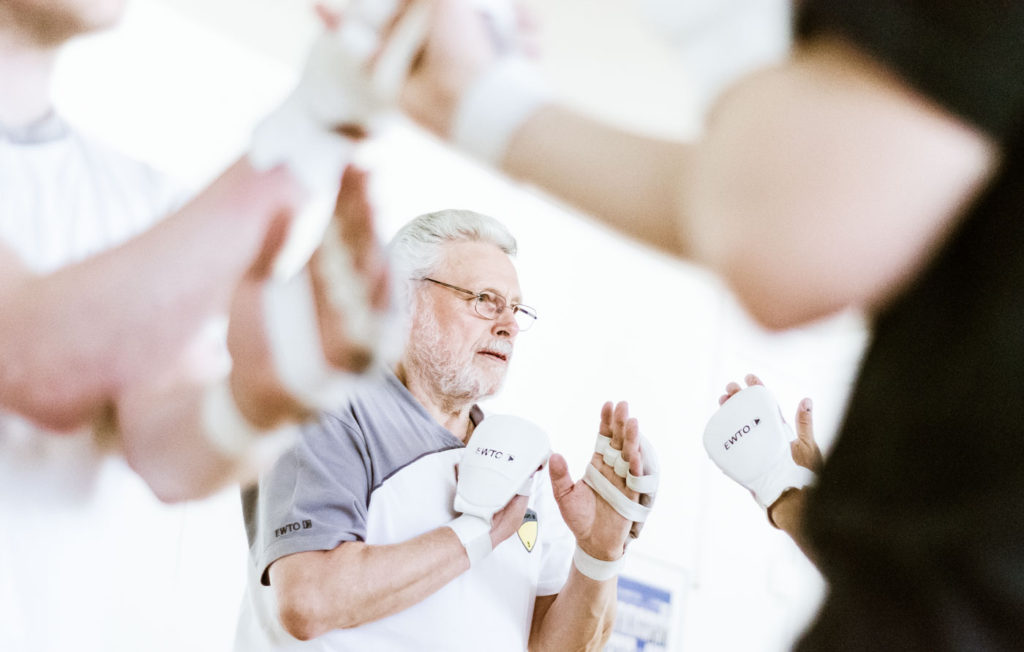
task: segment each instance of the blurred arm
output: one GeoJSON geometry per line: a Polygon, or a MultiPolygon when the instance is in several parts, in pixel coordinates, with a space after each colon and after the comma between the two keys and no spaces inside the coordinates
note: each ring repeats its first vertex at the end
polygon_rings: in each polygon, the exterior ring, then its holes
{"type": "Polygon", "coordinates": [[[144,233],[118,247],[46,275],[31,274],[10,250],[0,249],[0,359],[0,405],[51,429],[70,430],[94,421],[132,383],[171,366],[207,320],[226,311],[232,291],[257,252],[271,218],[288,211],[298,191],[282,170],[259,174],[240,161],[185,207],[144,233]]]}

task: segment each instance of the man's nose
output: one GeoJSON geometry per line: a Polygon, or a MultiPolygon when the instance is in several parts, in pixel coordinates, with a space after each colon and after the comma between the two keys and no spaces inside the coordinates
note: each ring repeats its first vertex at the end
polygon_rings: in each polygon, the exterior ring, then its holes
{"type": "Polygon", "coordinates": [[[513,310],[512,306],[505,306],[505,308],[499,313],[495,319],[495,323],[492,332],[497,335],[501,333],[510,337],[515,337],[518,333],[520,329],[513,310]]]}

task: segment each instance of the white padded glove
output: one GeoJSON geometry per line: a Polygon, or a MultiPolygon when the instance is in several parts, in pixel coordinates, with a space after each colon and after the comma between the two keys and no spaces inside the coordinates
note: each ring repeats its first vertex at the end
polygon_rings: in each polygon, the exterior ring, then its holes
{"type": "Polygon", "coordinates": [[[529,421],[511,415],[492,415],[484,419],[475,429],[468,443],[459,467],[454,509],[462,514],[449,524],[459,537],[466,549],[472,564],[491,552],[490,530],[492,516],[507,505],[517,494],[528,495],[534,473],[545,463],[550,455],[550,442],[545,432],[529,421]]]}
{"type": "Polygon", "coordinates": [[[767,510],[788,488],[803,488],[814,481],[813,472],[793,462],[790,443],[795,437],[792,430],[783,419],[777,403],[768,390],[763,385],[752,385],[731,396],[709,420],[703,436],[704,446],[712,460],[728,476],[752,492],[757,503],[767,510]]]}

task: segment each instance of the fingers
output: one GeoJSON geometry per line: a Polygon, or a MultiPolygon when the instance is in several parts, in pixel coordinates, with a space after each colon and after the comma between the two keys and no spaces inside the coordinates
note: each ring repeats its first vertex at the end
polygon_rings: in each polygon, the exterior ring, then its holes
{"type": "Polygon", "coordinates": [[[810,398],[804,398],[798,406],[796,417],[796,433],[799,440],[812,445],[816,445],[814,440],[812,410],[813,404],[810,398]]]}
{"type": "Polygon", "coordinates": [[[341,14],[323,4],[318,2],[314,6],[317,16],[326,29],[332,31],[337,30],[341,23],[341,14]]]}
{"type": "Polygon", "coordinates": [[[376,257],[375,236],[373,222],[373,210],[368,198],[368,173],[349,164],[344,171],[336,200],[333,218],[343,226],[340,230],[343,243],[351,253],[357,271],[366,273],[376,257]]]}
{"type": "Polygon", "coordinates": [[[617,449],[622,450],[625,436],[625,425],[629,418],[629,412],[628,403],[624,402],[620,402],[615,405],[611,420],[612,438],[611,445],[617,449]]]}
{"type": "Polygon", "coordinates": [[[719,405],[723,405],[726,401],[741,390],[741,388],[739,384],[735,382],[731,382],[727,384],[725,390],[725,394],[719,397],[719,405]]]}
{"type": "Polygon", "coordinates": [[[557,501],[572,491],[574,483],[569,473],[567,462],[561,454],[553,453],[550,457],[548,462],[550,479],[554,496],[557,501]]]}
{"type": "MultiPolygon", "coordinates": [[[[624,401],[613,405],[610,401],[602,406],[602,424],[600,433],[611,438],[610,446],[618,451],[622,459],[627,465],[630,473],[636,476],[643,475],[643,458],[641,449],[638,419],[629,417],[629,405],[624,401]]],[[[635,498],[635,493],[625,487],[624,471],[620,474],[615,467],[608,464],[602,454],[596,453],[592,458],[592,465],[621,490],[628,495],[635,498]]]]}
{"type": "MultiPolygon", "coordinates": [[[[737,382],[729,382],[725,389],[725,394],[719,397],[719,405],[723,405],[730,398],[743,389],[737,382]]],[[[764,384],[755,374],[747,374],[744,379],[747,386],[762,385],[764,384]]]]}
{"type": "Polygon", "coordinates": [[[601,411],[601,421],[599,429],[599,434],[610,437],[612,436],[611,420],[612,418],[613,406],[612,402],[608,401],[603,404],[601,411]]]}
{"type": "Polygon", "coordinates": [[[426,46],[432,23],[434,7],[425,0],[402,0],[391,14],[386,17],[379,15],[373,20],[378,31],[380,46],[368,61],[375,87],[387,97],[396,101],[404,82],[415,67],[420,59],[426,46]]]}
{"type": "Polygon", "coordinates": [[[520,517],[515,520],[520,520],[528,505],[529,496],[515,495],[504,508],[497,513],[500,514],[520,512],[520,517]]]}
{"type": "MultiPolygon", "coordinates": [[[[613,412],[613,403],[609,401],[603,404],[601,410],[601,416],[599,428],[599,434],[606,437],[612,438],[613,434],[612,422],[613,412]]],[[[592,456],[591,462],[596,468],[600,468],[604,458],[600,452],[596,451],[592,456]]]]}
{"type": "MultiPolygon", "coordinates": [[[[348,260],[355,275],[345,274],[341,278],[324,276],[330,268],[323,265],[327,242],[316,249],[308,267],[316,301],[319,329],[325,357],[333,366],[350,371],[363,371],[372,361],[372,350],[359,343],[359,338],[350,328],[354,315],[345,313],[331,298],[332,284],[361,284],[369,290],[368,297],[372,307],[379,310],[387,306],[387,267],[376,241],[373,223],[373,210],[368,198],[368,173],[349,164],[344,170],[332,218],[337,228],[326,230],[324,238],[339,238],[348,260]]],[[[350,288],[349,292],[360,293],[356,288],[350,288]]]]}
{"type": "Polygon", "coordinates": [[[254,280],[261,281],[269,278],[273,270],[276,259],[286,242],[291,223],[291,215],[283,213],[272,219],[265,235],[263,244],[259,253],[246,274],[254,280]]]}
{"type": "Polygon", "coordinates": [[[639,476],[643,475],[642,451],[640,449],[640,440],[638,420],[632,417],[626,424],[626,434],[622,451],[622,456],[629,464],[629,472],[635,476],[639,476]]]}
{"type": "Polygon", "coordinates": [[[798,464],[816,472],[820,471],[824,463],[822,454],[814,438],[812,414],[813,406],[810,398],[804,398],[799,405],[796,418],[797,426],[797,439],[790,444],[794,459],[798,464]]]}
{"type": "Polygon", "coordinates": [[[344,171],[335,206],[334,217],[342,225],[341,232],[343,243],[351,254],[355,271],[363,277],[367,285],[370,304],[374,310],[385,310],[390,300],[390,288],[389,270],[383,250],[377,243],[373,208],[369,198],[369,173],[349,164],[344,171]]]}

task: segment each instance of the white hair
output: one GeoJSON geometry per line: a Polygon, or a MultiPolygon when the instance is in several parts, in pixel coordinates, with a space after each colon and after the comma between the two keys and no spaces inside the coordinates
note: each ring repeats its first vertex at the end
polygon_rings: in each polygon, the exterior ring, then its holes
{"type": "Polygon", "coordinates": [[[443,261],[445,245],[452,242],[483,242],[495,245],[508,256],[515,256],[517,249],[516,241],[509,230],[499,221],[486,215],[463,209],[445,209],[418,216],[401,228],[392,239],[388,247],[397,285],[402,289],[408,307],[414,295],[412,289],[413,283],[435,273],[443,261]]]}

